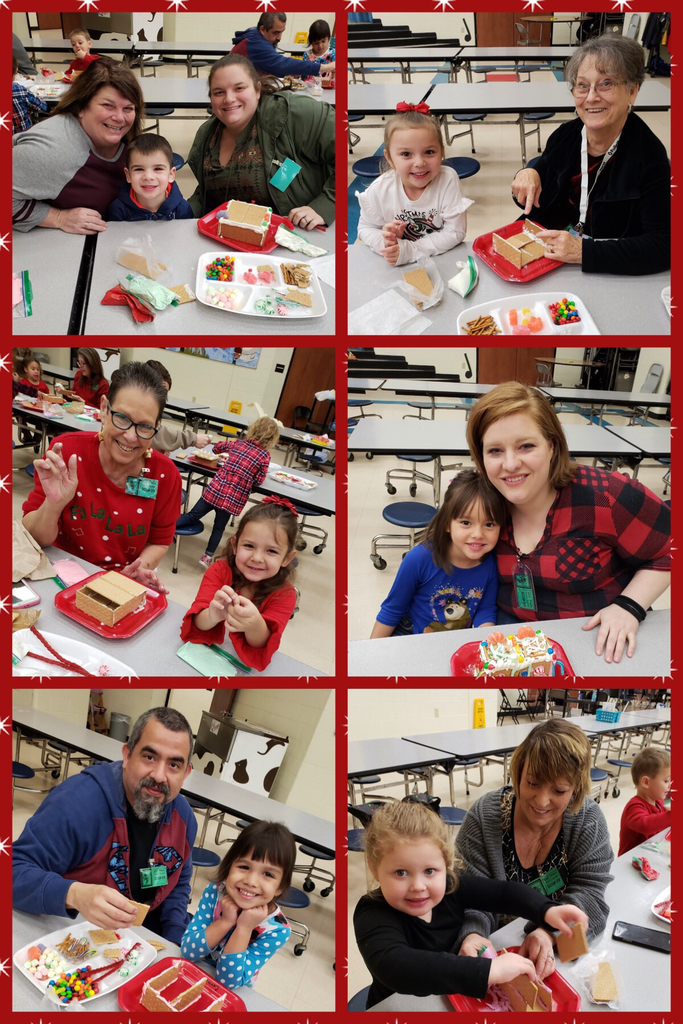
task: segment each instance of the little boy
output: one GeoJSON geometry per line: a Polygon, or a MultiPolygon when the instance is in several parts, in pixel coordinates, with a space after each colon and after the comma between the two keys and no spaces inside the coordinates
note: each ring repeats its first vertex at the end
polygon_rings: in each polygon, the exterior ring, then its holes
{"type": "Polygon", "coordinates": [[[118,221],[193,219],[194,214],[190,205],[183,197],[175,181],[175,169],[173,165],[173,152],[167,139],[152,133],[147,133],[138,136],[127,146],[125,174],[127,183],[122,185],[118,197],[109,207],[106,220],[118,221]]]}
{"type": "Polygon", "coordinates": [[[638,794],[629,800],[622,813],[618,856],[622,855],[671,825],[671,811],[665,809],[663,802],[671,787],[670,755],[666,750],[650,747],[642,750],[636,755],[631,770],[632,778],[638,794]]]}
{"type": "Polygon", "coordinates": [[[12,135],[28,130],[33,126],[32,112],[38,114],[47,110],[46,103],[23,85],[18,82],[14,81],[18,73],[18,60],[13,54],[12,65],[13,73],[12,96],[12,135]]]}
{"type": "Polygon", "coordinates": [[[305,54],[309,59],[322,61],[324,63],[335,62],[335,50],[330,48],[331,34],[329,24],[324,20],[320,19],[315,21],[309,28],[308,39],[308,49],[305,54]]]}
{"type": "Polygon", "coordinates": [[[87,30],[83,29],[76,29],[71,32],[69,37],[76,59],[71,62],[64,77],[68,80],[75,77],[82,72],[94,61],[99,59],[99,55],[90,53],[92,42],[91,36],[87,30]]]}

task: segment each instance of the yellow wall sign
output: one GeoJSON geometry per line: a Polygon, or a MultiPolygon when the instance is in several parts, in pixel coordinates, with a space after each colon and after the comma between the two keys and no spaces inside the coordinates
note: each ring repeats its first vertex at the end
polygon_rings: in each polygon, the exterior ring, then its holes
{"type": "Polygon", "coordinates": [[[485,717],[485,703],[483,698],[478,698],[474,700],[473,717],[473,729],[486,728],[485,717]]]}

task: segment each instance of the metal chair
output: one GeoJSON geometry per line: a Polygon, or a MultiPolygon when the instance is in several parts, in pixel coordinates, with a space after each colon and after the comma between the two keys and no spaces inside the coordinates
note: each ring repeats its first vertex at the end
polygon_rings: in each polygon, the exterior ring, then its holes
{"type": "MultiPolygon", "coordinates": [[[[310,898],[301,890],[290,886],[285,893],[277,897],[277,903],[279,907],[300,910],[305,909],[310,906],[310,898]]],[[[310,928],[304,923],[287,916],[287,920],[293,933],[300,936],[302,941],[296,944],[293,951],[296,956],[301,956],[306,949],[310,933],[310,928]]]]}
{"type": "MultiPolygon", "coordinates": [[[[590,768],[591,788],[591,795],[595,802],[600,803],[602,788],[602,783],[608,779],[608,773],[601,769],[594,767],[590,768]]],[[[607,796],[607,789],[605,794],[607,796]]]]}
{"type": "Polygon", "coordinates": [[[399,467],[388,471],[385,478],[385,486],[389,495],[397,494],[397,489],[391,482],[392,478],[410,481],[409,492],[411,497],[415,498],[417,494],[417,480],[430,484],[434,491],[435,478],[425,473],[419,472],[416,467],[417,463],[426,463],[434,461],[434,455],[408,454],[397,455],[398,459],[412,464],[409,469],[399,467]]]}
{"type": "Polygon", "coordinates": [[[308,844],[302,844],[299,848],[300,853],[313,859],[310,865],[295,865],[293,871],[304,873],[306,876],[302,884],[303,889],[307,894],[315,889],[314,879],[327,883],[320,891],[321,897],[325,898],[332,893],[335,883],[335,873],[316,865],[316,861],[335,861],[334,853],[329,853],[308,844]]]}
{"type": "Polygon", "coordinates": [[[536,370],[538,377],[536,384],[537,387],[542,386],[555,386],[556,382],[554,381],[552,372],[549,365],[541,362],[536,362],[536,370]]]}
{"type": "Polygon", "coordinates": [[[178,567],[180,540],[182,536],[191,536],[201,534],[204,530],[204,526],[202,522],[176,528],[174,539],[174,557],[172,569],[172,573],[177,573],[178,567]]]}
{"type": "MultiPolygon", "coordinates": [[[[650,366],[644,383],[642,387],[642,393],[647,394],[655,394],[663,373],[663,364],[655,363],[650,366]]],[[[648,409],[644,407],[634,407],[629,423],[634,424],[638,415],[642,416],[645,420],[647,424],[647,417],[648,409]]]]}
{"type": "Polygon", "coordinates": [[[519,121],[522,159],[523,167],[527,167],[526,144],[526,138],[536,133],[537,137],[537,150],[540,155],[542,149],[541,145],[540,126],[540,122],[546,120],[555,116],[555,112],[532,112],[521,115],[519,121]],[[525,123],[530,123],[534,125],[529,131],[525,131],[525,123]]]}
{"type": "Polygon", "coordinates": [[[370,556],[375,568],[382,570],[386,568],[387,562],[378,553],[378,547],[398,549],[404,547],[410,550],[421,540],[421,535],[433,518],[437,510],[433,505],[417,502],[398,502],[384,508],[382,514],[384,519],[391,524],[408,530],[408,535],[396,534],[381,534],[373,536],[370,556]],[[378,543],[382,541],[399,541],[399,544],[389,543],[378,543]]]}
{"type": "Polygon", "coordinates": [[[297,521],[297,537],[295,545],[297,551],[302,551],[308,546],[304,534],[313,537],[320,541],[313,549],[313,553],[318,555],[322,553],[326,546],[328,534],[323,528],[307,523],[306,519],[316,516],[323,516],[322,512],[315,511],[295,504],[294,506],[300,517],[297,521]]]}
{"type": "Polygon", "coordinates": [[[452,115],[452,119],[458,124],[466,124],[470,126],[464,131],[454,133],[449,136],[447,119],[445,122],[445,141],[448,146],[456,139],[464,136],[469,135],[471,140],[471,153],[475,153],[473,130],[472,126],[474,122],[485,120],[487,114],[477,113],[456,112],[452,115]]]}

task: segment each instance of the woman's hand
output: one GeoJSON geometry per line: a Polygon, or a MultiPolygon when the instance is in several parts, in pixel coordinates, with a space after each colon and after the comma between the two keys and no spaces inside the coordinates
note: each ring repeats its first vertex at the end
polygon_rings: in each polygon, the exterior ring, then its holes
{"type": "Polygon", "coordinates": [[[567,231],[547,230],[537,231],[536,238],[546,241],[546,249],[548,257],[559,262],[574,264],[582,264],[582,239],[567,231]]]}
{"type": "Polygon", "coordinates": [[[592,629],[599,623],[600,627],[597,637],[595,652],[599,657],[604,653],[606,663],[620,662],[625,647],[627,643],[627,656],[632,658],[636,648],[636,635],[639,625],[638,619],[629,612],[618,605],[611,604],[599,611],[583,626],[583,631],[592,629]]]}
{"type": "Polygon", "coordinates": [[[133,562],[121,569],[121,574],[132,579],[146,587],[156,590],[160,593],[165,594],[170,592],[161,582],[157,574],[155,569],[148,568],[142,565],[142,560],[139,556],[133,562]]]}
{"type": "Polygon", "coordinates": [[[575,922],[579,922],[587,931],[589,924],[589,919],[585,912],[575,905],[569,904],[559,904],[552,907],[546,912],[544,920],[551,927],[559,930],[570,937],[573,934],[570,925],[575,922]]]}
{"type": "Polygon", "coordinates": [[[495,949],[490,939],[482,936],[477,933],[469,933],[463,940],[457,955],[475,957],[479,955],[479,951],[483,945],[490,949],[495,949]]]}
{"type": "Polygon", "coordinates": [[[255,604],[247,598],[233,592],[234,596],[232,601],[227,610],[226,617],[226,621],[229,631],[234,632],[246,632],[263,621],[259,611],[255,604]]]}
{"type": "Polygon", "coordinates": [[[542,980],[555,971],[555,960],[552,937],[545,929],[539,928],[527,934],[519,950],[519,955],[529,958],[535,965],[537,976],[542,980]]]}
{"type": "Polygon", "coordinates": [[[67,233],[91,235],[106,230],[106,224],[99,212],[88,208],[74,208],[57,211],[56,218],[56,226],[67,233]]]}
{"type": "Polygon", "coordinates": [[[325,225],[324,219],[309,206],[303,206],[301,207],[292,209],[289,213],[289,218],[295,226],[302,227],[309,231],[320,225],[325,225]]]}
{"type": "Polygon", "coordinates": [[[518,203],[524,205],[524,213],[529,214],[534,206],[538,207],[542,186],[540,176],[536,170],[531,168],[524,168],[517,173],[511,185],[512,194],[518,203]]]}
{"type": "Polygon", "coordinates": [[[489,976],[489,984],[495,984],[512,981],[521,974],[525,974],[533,981],[536,972],[534,965],[531,960],[516,953],[504,953],[492,960],[489,976]]]}
{"type": "Polygon", "coordinates": [[[77,458],[75,454],[71,455],[67,466],[62,456],[62,442],[56,442],[52,449],[46,451],[44,458],[35,460],[33,464],[37,473],[45,495],[46,501],[60,510],[64,508],[66,504],[74,498],[78,485],[77,458]]]}

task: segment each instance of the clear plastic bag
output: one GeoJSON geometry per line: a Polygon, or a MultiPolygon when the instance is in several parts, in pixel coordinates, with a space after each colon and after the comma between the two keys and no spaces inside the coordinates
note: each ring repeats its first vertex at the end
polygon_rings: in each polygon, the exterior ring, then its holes
{"type": "Polygon", "coordinates": [[[13,294],[12,295],[12,314],[13,318],[25,318],[32,315],[32,307],[33,293],[28,271],[22,271],[12,273],[13,294]]]}
{"type": "Polygon", "coordinates": [[[423,257],[414,263],[400,268],[402,272],[402,278],[395,285],[406,294],[416,308],[422,312],[429,308],[438,305],[442,300],[444,292],[444,283],[434,262],[430,257],[423,257]],[[425,274],[433,288],[429,291],[417,285],[425,281],[425,274]]]}
{"type": "Polygon", "coordinates": [[[625,991],[622,977],[617,959],[613,952],[598,948],[585,955],[567,972],[571,975],[570,979],[588,1000],[590,1004],[597,1006],[607,1006],[611,1009],[618,1010],[623,1009],[623,1002],[625,991]],[[612,999],[599,998],[601,993],[608,994],[613,979],[615,993],[612,999]]]}
{"type": "Polygon", "coordinates": [[[149,234],[144,234],[134,238],[126,239],[118,248],[116,256],[116,262],[137,274],[155,281],[163,276],[168,280],[167,274],[169,269],[165,264],[160,261],[149,234]]]}

